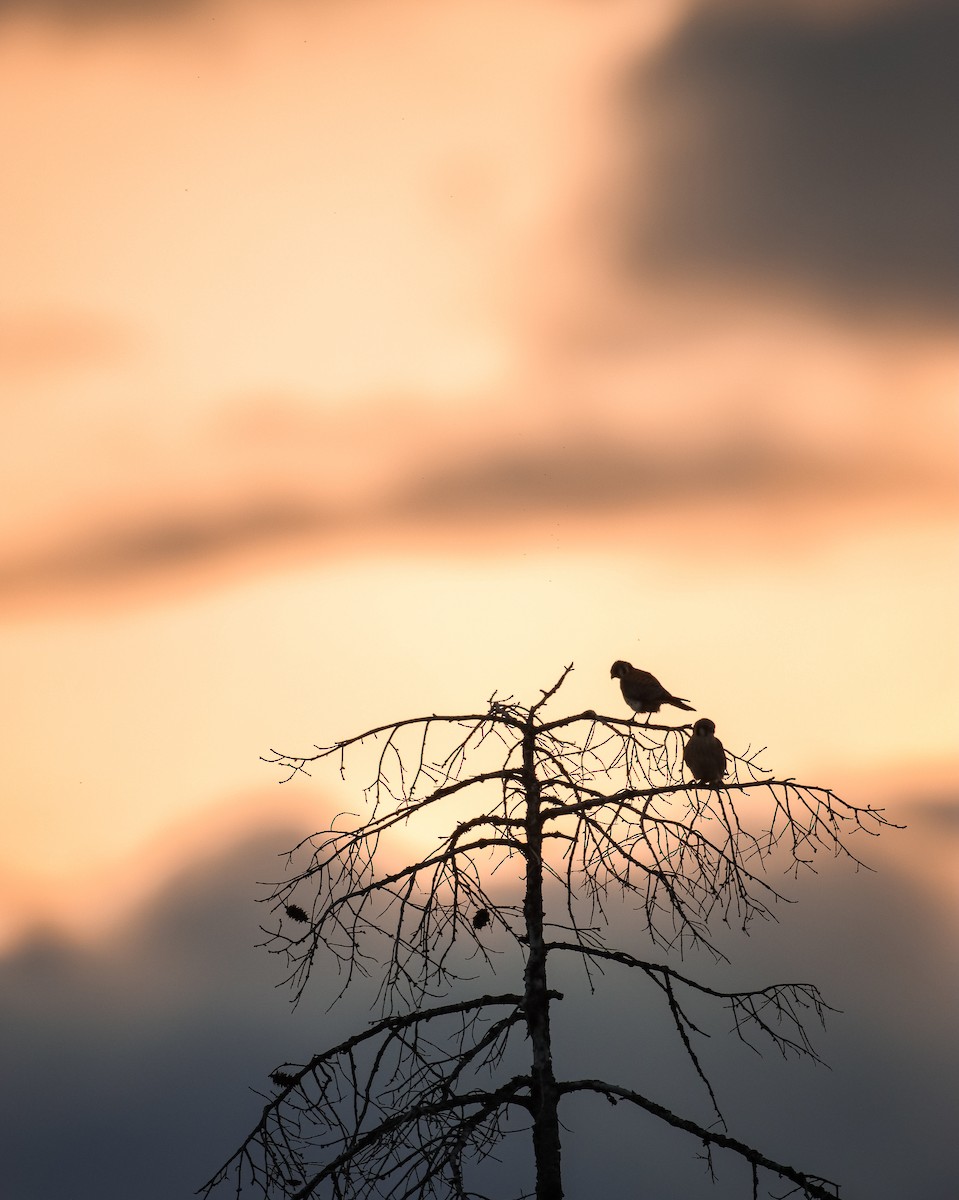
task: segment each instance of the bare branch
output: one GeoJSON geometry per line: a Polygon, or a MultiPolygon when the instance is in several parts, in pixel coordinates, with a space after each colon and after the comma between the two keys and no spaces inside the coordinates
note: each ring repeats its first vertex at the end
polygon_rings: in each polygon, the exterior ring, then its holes
{"type": "Polygon", "coordinates": [[[750,1048],[759,1052],[749,1036],[752,1027],[767,1037],[782,1057],[808,1057],[821,1065],[825,1065],[811,1043],[805,1025],[807,1014],[812,1014],[820,1026],[825,1027],[825,1013],[840,1011],[825,1002],[816,985],[805,983],[777,983],[750,990],[723,991],[712,988],[664,964],[641,960],[623,951],[575,942],[549,942],[549,949],[576,953],[595,960],[601,960],[640,970],[673,1000],[670,1006],[673,1014],[685,1027],[702,1034],[675,999],[674,984],[717,1000],[732,1014],[735,1034],[750,1048]]]}
{"type": "Polygon", "coordinates": [[[836,1200],[839,1193],[838,1185],[821,1177],[805,1174],[787,1165],[772,1160],[753,1147],[724,1133],[708,1129],[698,1123],[683,1117],[632,1090],[598,1080],[579,1080],[559,1084],[560,1090],[565,1094],[583,1091],[592,1091],[604,1096],[613,1104],[623,1100],[643,1109],[670,1125],[693,1135],[707,1147],[715,1146],[733,1152],[757,1169],[762,1169],[789,1181],[797,1186],[805,1197],[815,1200],[836,1200]]]}

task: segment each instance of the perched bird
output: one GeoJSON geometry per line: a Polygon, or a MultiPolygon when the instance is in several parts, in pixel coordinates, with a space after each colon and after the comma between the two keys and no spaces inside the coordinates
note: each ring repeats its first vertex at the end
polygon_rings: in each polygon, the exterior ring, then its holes
{"type": "Polygon", "coordinates": [[[663,704],[668,704],[686,711],[694,711],[694,707],[685,700],[672,696],[651,673],[635,668],[628,662],[618,660],[612,664],[610,676],[619,680],[623,696],[630,708],[639,713],[653,714],[658,712],[663,704]]]}
{"type": "Polygon", "coordinates": [[[715,735],[715,723],[709,718],[700,718],[694,724],[692,734],[686,744],[683,754],[684,761],[697,781],[716,787],[721,786],[722,780],[726,773],[726,757],[722,743],[715,735]]]}
{"type": "Polygon", "coordinates": [[[484,908],[480,908],[474,915],[472,921],[474,929],[478,930],[483,928],[489,924],[491,919],[489,911],[484,908]]]}

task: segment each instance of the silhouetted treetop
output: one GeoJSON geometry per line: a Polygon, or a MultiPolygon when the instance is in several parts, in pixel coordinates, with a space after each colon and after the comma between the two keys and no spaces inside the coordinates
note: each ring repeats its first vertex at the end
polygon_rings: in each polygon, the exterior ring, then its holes
{"type": "Polygon", "coordinates": [[[671,961],[696,948],[725,959],[717,932],[731,928],[747,933],[755,919],[770,919],[783,894],[769,879],[769,865],[797,874],[824,852],[860,864],[847,835],[877,833],[888,821],[880,809],[843,802],[831,789],[774,776],[759,765],[759,751],[723,752],[722,773],[712,744],[700,764],[698,738],[715,737],[713,721],[701,717],[695,727],[635,721],[587,710],[564,716],[546,715],[572,666],[531,705],[493,695],[484,712],[404,718],[300,755],[270,752],[288,779],[328,764],[343,782],[359,778],[363,812],[341,815],[289,851],[289,875],[271,887],[267,946],[287,964],[286,980],[298,1000],[318,963],[336,965],[342,995],[357,979],[375,979],[378,1019],[366,1030],[299,1065],[285,1063],[270,1076],[275,1088],[254,1131],[203,1191],[232,1179],[236,1191],[287,1197],[477,1197],[471,1178],[482,1179],[503,1139],[526,1130],[532,1144],[535,1188],[537,1200],[562,1197],[559,1107],[566,1096],[589,1093],[636,1108],[694,1136],[712,1169],[713,1151],[724,1151],[748,1164],[754,1198],[762,1179],[785,1180],[807,1198],[837,1196],[836,1185],[773,1160],[727,1131],[717,1093],[697,1051],[703,1002],[730,1014],[736,1036],[754,1048],[817,1059],[806,1023],[821,1022],[828,1007],[812,983],[776,983],[743,991],[717,989],[671,961]],[[549,1011],[563,998],[549,983],[548,965],[554,956],[575,957],[594,989],[598,972],[612,967],[648,981],[662,1001],[680,1053],[698,1080],[708,1110],[702,1119],[678,1113],[617,1080],[566,1079],[556,1076],[549,1011]],[[465,982],[506,973],[523,986],[463,999],[465,982]],[[610,914],[623,906],[636,912],[628,946],[609,946],[610,914]],[[684,760],[700,781],[683,778],[684,760]]]}

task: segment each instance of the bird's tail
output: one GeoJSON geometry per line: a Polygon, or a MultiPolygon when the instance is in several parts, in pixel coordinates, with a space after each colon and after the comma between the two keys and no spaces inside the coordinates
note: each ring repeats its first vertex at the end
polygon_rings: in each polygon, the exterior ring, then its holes
{"type": "Polygon", "coordinates": [[[683,699],[670,696],[665,702],[669,704],[685,711],[696,711],[694,707],[685,700],[683,699]]]}

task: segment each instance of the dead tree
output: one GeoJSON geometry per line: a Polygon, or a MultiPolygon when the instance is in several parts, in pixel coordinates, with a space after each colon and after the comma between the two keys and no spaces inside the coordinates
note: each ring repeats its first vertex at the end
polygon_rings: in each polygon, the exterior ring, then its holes
{"type": "Polygon", "coordinates": [[[806,1025],[823,1019],[827,1006],[811,984],[788,983],[726,993],[673,966],[679,953],[697,947],[724,958],[713,931],[719,923],[747,931],[782,898],[765,871],[774,855],[798,872],[818,849],[859,862],[845,843],[848,831],[875,833],[888,822],[880,810],[847,805],[828,789],[771,777],[758,766],[756,754],[729,755],[730,772],[722,787],[695,786],[682,778],[682,749],[688,728],[582,713],[548,720],[544,712],[573,667],[531,706],[493,697],[482,714],[404,719],[300,756],[270,753],[291,777],[331,762],[344,780],[355,759],[368,774],[365,812],[305,840],[289,854],[291,873],[268,896],[274,917],[267,944],[289,964],[287,980],[298,999],[315,968],[336,964],[343,993],[362,978],[375,980],[378,1018],[355,1035],[299,1064],[285,1064],[270,1075],[273,1088],[255,1129],[200,1193],[345,1200],[481,1196],[482,1171],[507,1137],[526,1136],[531,1141],[534,1191],[514,1186],[513,1195],[555,1200],[563,1196],[560,1109],[565,1098],[581,1092],[631,1106],[690,1135],[712,1171],[713,1154],[724,1151],[743,1160],[755,1200],[771,1185],[816,1200],[838,1196],[838,1185],[773,1159],[728,1132],[712,1085],[696,1051],[701,1029],[689,1006],[695,996],[728,1011],[740,1040],[815,1058],[806,1025]],[[557,1077],[550,1014],[563,995],[550,987],[549,965],[559,955],[579,957],[588,975],[614,963],[653,982],[665,1006],[678,1046],[700,1081],[711,1116],[705,1121],[684,1116],[619,1080],[557,1077]],[[446,806],[454,804],[458,820],[411,864],[390,856],[389,839],[446,806]],[[639,912],[636,947],[607,946],[609,905],[631,904],[639,912]],[[463,980],[515,972],[516,990],[463,996],[463,980]],[[739,819],[748,796],[750,821],[739,819]]]}

